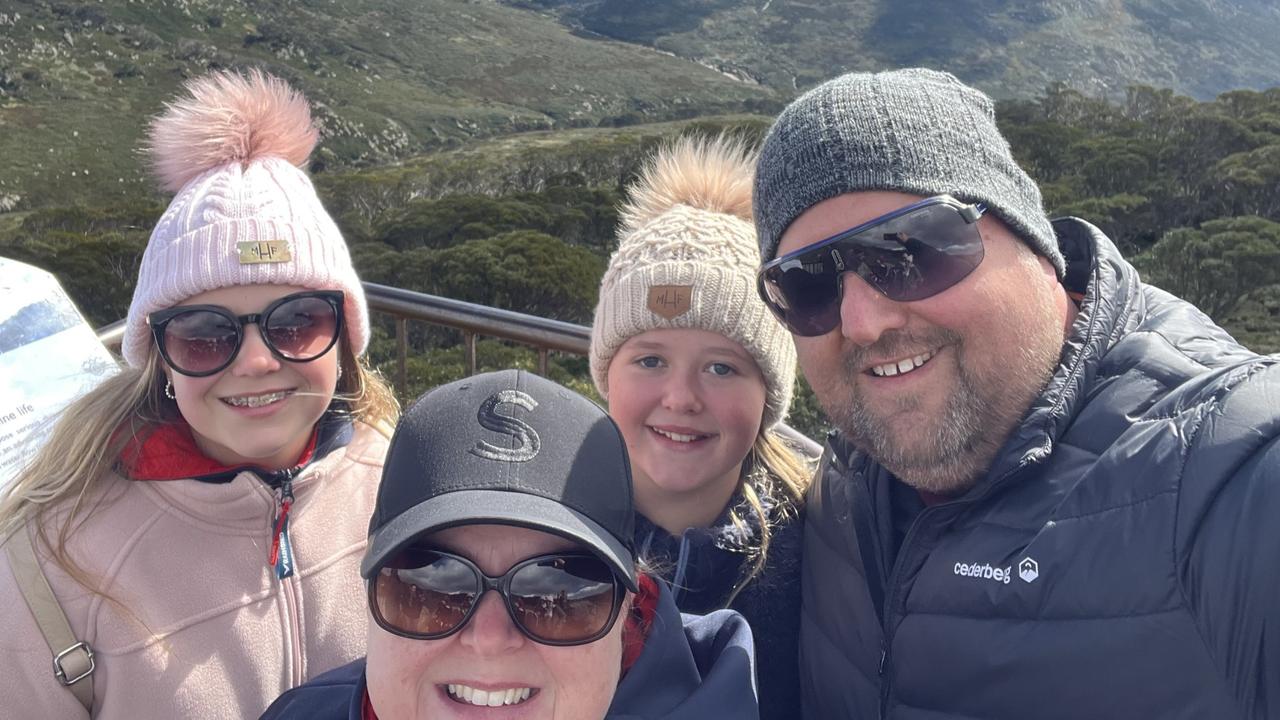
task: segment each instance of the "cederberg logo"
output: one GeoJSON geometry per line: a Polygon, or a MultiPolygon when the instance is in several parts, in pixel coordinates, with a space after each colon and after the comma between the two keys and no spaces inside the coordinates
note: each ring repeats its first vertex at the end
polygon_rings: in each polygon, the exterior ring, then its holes
{"type": "Polygon", "coordinates": [[[1025,582],[1030,583],[1036,580],[1039,575],[1038,564],[1036,560],[1028,556],[1023,558],[1019,564],[1019,577],[1025,582]]]}
{"type": "Polygon", "coordinates": [[[1011,577],[1011,568],[1007,567],[1003,568],[994,567],[989,564],[976,564],[956,563],[953,571],[955,575],[991,580],[1005,584],[1009,584],[1011,577]]]}
{"type": "Polygon", "coordinates": [[[511,404],[531,411],[539,405],[534,398],[526,393],[510,389],[495,393],[484,401],[478,411],[477,416],[480,425],[488,430],[513,437],[520,446],[513,448],[504,448],[482,440],[469,450],[470,453],[486,459],[507,462],[523,462],[533,459],[540,451],[540,438],[535,430],[525,422],[510,416],[499,414],[496,408],[502,404],[511,404]]]}

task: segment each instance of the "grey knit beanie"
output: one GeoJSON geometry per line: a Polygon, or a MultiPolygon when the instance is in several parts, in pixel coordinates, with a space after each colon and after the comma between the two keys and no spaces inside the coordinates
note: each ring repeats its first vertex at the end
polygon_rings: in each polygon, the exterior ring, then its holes
{"type": "Polygon", "coordinates": [[[805,93],[783,110],[766,137],[757,166],[753,197],[754,213],[762,259],[772,260],[784,230],[802,213],[819,202],[851,191],[890,190],[925,196],[949,194],[965,202],[981,202],[1025,242],[1054,265],[1060,278],[1065,272],[1065,262],[1044,209],[1039,188],[1013,159],[1008,144],[997,128],[991,98],[946,73],[917,68],[878,73],[850,73],[827,82],[805,93]]]}
{"type": "Polygon", "coordinates": [[[761,426],[769,430],[787,416],[796,375],[796,354],[790,333],[770,313],[756,290],[757,247],[751,215],[751,176],[754,159],[743,144],[723,137],[713,139],[684,137],[660,149],[629,188],[627,201],[622,208],[618,248],[613,254],[602,280],[591,336],[590,367],[597,390],[607,399],[609,367],[620,346],[633,336],[655,329],[699,329],[718,333],[738,343],[752,356],[764,376],[766,397],[761,426]]]}

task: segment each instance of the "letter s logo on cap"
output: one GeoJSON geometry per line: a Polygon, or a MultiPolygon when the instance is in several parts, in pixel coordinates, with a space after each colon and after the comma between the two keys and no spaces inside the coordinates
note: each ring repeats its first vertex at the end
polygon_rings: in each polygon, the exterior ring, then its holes
{"type": "Polygon", "coordinates": [[[526,423],[513,417],[499,414],[496,410],[500,404],[512,404],[531,411],[539,405],[529,394],[516,390],[504,390],[492,395],[483,402],[477,413],[477,418],[481,426],[488,430],[513,437],[518,441],[520,447],[510,448],[503,448],[483,440],[478,442],[469,452],[484,459],[508,462],[525,462],[534,458],[540,450],[540,438],[534,429],[526,423]]]}

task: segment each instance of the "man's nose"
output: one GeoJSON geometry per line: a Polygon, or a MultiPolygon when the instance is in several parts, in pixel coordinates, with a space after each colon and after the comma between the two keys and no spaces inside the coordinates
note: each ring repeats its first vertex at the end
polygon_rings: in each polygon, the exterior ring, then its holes
{"type": "Polygon", "coordinates": [[[887,331],[905,328],[907,321],[906,303],[893,301],[871,286],[856,273],[847,272],[842,275],[840,308],[841,320],[840,329],[843,336],[858,346],[871,346],[887,331]]]}

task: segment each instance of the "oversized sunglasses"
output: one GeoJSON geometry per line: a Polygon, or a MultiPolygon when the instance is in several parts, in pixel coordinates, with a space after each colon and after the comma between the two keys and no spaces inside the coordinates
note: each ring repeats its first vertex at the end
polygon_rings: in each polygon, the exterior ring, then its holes
{"type": "Polygon", "coordinates": [[[225,307],[214,305],[192,305],[178,306],[151,313],[147,319],[158,349],[165,362],[176,372],[191,377],[209,376],[223,370],[233,362],[242,346],[247,325],[256,323],[265,344],[275,357],[292,362],[309,362],[321,357],[333,347],[342,331],[344,293],[326,290],[294,293],[275,300],[260,313],[237,315],[225,307]]]}
{"type": "Polygon", "coordinates": [[[413,546],[401,551],[369,581],[369,606],[378,625],[390,633],[409,638],[431,640],[446,638],[462,629],[474,614],[484,593],[492,590],[498,592],[515,627],[529,638],[544,645],[567,646],[591,643],[608,633],[618,617],[626,589],[606,562],[591,553],[559,553],[533,557],[519,562],[498,578],[486,575],[468,558],[434,549],[413,546]]]}
{"type": "Polygon", "coordinates": [[[769,308],[792,333],[802,336],[820,336],[839,326],[843,275],[851,271],[887,298],[901,302],[920,300],[949,289],[970,274],[982,261],[985,252],[976,221],[987,211],[984,204],[965,204],[948,195],[940,195],[916,202],[764,264],[758,274],[759,293],[769,308]]]}

